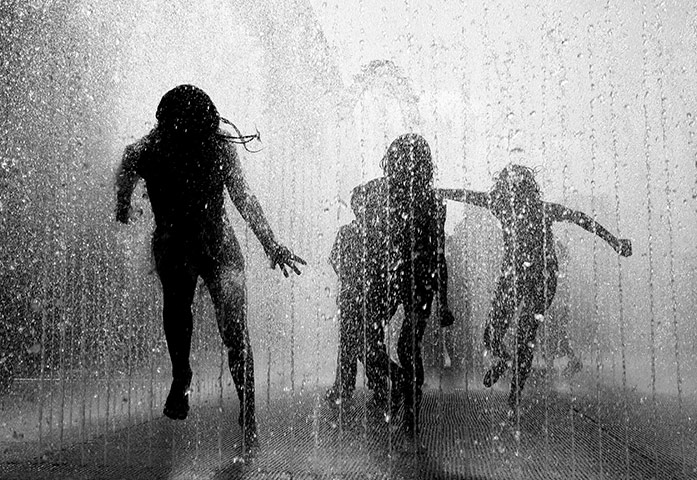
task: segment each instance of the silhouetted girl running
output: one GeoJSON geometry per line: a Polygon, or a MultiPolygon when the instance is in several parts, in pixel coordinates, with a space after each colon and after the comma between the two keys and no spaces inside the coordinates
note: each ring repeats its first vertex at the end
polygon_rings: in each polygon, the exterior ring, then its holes
{"type": "Polygon", "coordinates": [[[619,239],[583,212],[572,210],[562,205],[543,201],[532,169],[514,164],[505,168],[498,176],[491,192],[480,192],[463,189],[441,189],[441,194],[444,198],[464,202],[489,209],[502,225],[504,248],[504,256],[489,318],[484,333],[485,346],[497,359],[485,374],[484,385],[490,388],[509,367],[514,369],[508,403],[512,410],[519,405],[520,396],[532,364],[534,345],[538,325],[554,297],[557,284],[558,263],[554,245],[554,238],[551,227],[554,222],[572,222],[603,239],[621,256],[630,256],[632,252],[630,239],[619,239]],[[517,353],[512,359],[503,344],[503,339],[511,321],[518,310],[517,353]]]}
{"type": "Polygon", "coordinates": [[[241,249],[228,220],[224,205],[226,192],[262,245],[274,269],[277,265],[288,276],[287,268],[300,275],[297,264],[305,265],[305,261],[277,242],[260,205],[247,184],[234,143],[244,137],[232,137],[219,128],[220,121],[225,122],[210,98],[204,91],[192,85],[180,85],[170,90],[162,98],[156,112],[157,125],[137,142],[126,147],[116,178],[117,195],[116,220],[126,224],[130,221],[131,197],[140,178],[145,182],[155,221],[152,248],[156,269],[162,285],[164,331],[172,366],[172,384],[163,409],[164,416],[183,421],[189,413],[189,388],[193,374],[190,363],[190,356],[193,322],[191,307],[199,276],[203,279],[213,302],[220,335],[228,351],[228,362],[240,403],[239,423],[243,430],[245,450],[257,444],[257,427],[255,413],[255,390],[253,357],[247,327],[246,309],[245,264],[241,249]]]}
{"type": "Polygon", "coordinates": [[[440,302],[441,326],[451,325],[453,318],[447,305],[447,270],[443,248],[444,242],[445,204],[433,187],[434,168],[429,145],[422,136],[415,134],[403,134],[393,141],[381,161],[388,189],[387,201],[388,209],[387,227],[390,259],[391,264],[388,271],[390,292],[396,298],[395,307],[402,303],[405,314],[397,344],[397,351],[401,367],[393,366],[391,371],[392,389],[392,413],[396,413],[400,406],[404,407],[403,425],[408,436],[416,438],[418,432],[420,405],[424,380],[424,371],[421,344],[436,291],[440,302]]]}

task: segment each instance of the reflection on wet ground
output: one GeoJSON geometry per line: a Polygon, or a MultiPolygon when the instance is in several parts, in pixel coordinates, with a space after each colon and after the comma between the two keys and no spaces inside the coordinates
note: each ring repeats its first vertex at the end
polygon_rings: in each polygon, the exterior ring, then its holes
{"type": "Polygon", "coordinates": [[[573,393],[547,388],[542,374],[537,373],[519,416],[507,416],[504,386],[490,390],[467,388],[453,376],[431,377],[424,400],[420,439],[416,444],[406,441],[398,429],[391,428],[381,413],[371,408],[370,394],[360,389],[350,403],[329,406],[322,399],[324,388],[314,388],[259,403],[260,447],[250,456],[242,456],[240,430],[236,423],[237,407],[231,398],[203,400],[197,404],[185,422],[175,422],[159,417],[34,459],[3,463],[0,468],[2,478],[74,479],[159,478],[185,479],[270,478],[278,479],[317,478],[337,479],[352,478],[420,479],[425,478],[635,478],[697,478],[697,451],[690,425],[671,424],[677,405],[668,398],[661,400],[662,419],[650,414],[654,408],[638,397],[578,386],[573,393]]]}

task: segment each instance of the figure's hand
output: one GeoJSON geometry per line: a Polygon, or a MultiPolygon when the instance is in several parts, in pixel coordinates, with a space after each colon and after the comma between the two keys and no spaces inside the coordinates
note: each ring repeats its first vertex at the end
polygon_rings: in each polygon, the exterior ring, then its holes
{"type": "Polygon", "coordinates": [[[453,325],[455,320],[454,316],[450,310],[447,306],[443,306],[440,310],[440,325],[443,329],[443,327],[448,327],[453,325]]]}
{"type": "Polygon", "coordinates": [[[301,258],[292,253],[287,247],[275,243],[272,248],[267,251],[267,255],[271,262],[271,268],[275,269],[278,264],[285,277],[289,276],[288,272],[285,267],[288,267],[299,276],[301,273],[296,264],[307,265],[307,263],[301,258]]]}
{"type": "Polygon", "coordinates": [[[632,249],[631,240],[627,239],[619,239],[616,249],[617,253],[624,257],[628,257],[632,255],[632,249]]]}

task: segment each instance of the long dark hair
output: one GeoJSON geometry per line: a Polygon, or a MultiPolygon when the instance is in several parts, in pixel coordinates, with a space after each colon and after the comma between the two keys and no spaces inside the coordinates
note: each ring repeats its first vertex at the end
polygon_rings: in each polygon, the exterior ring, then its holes
{"type": "Polygon", "coordinates": [[[258,131],[251,135],[243,135],[235,124],[220,115],[215,105],[207,93],[194,85],[184,84],[173,88],[164,94],[160,101],[156,112],[157,126],[158,131],[171,139],[196,142],[207,139],[215,133],[218,138],[242,145],[248,152],[255,153],[260,150],[250,150],[247,144],[255,140],[261,142],[261,137],[258,131]],[[237,135],[232,135],[218,128],[221,122],[232,127],[237,135]]]}
{"type": "Polygon", "coordinates": [[[381,162],[381,166],[388,180],[391,198],[401,203],[408,202],[413,203],[415,208],[419,208],[424,202],[433,196],[433,182],[434,168],[430,148],[426,140],[418,134],[411,133],[400,135],[391,143],[381,162]]]}
{"type": "Polygon", "coordinates": [[[511,164],[504,168],[496,177],[491,193],[494,203],[502,202],[515,206],[525,204],[530,206],[539,204],[542,199],[541,191],[535,177],[535,173],[531,168],[516,164],[511,164]]]}
{"type": "Polygon", "coordinates": [[[382,166],[387,180],[388,190],[388,228],[391,240],[405,263],[408,279],[416,272],[426,272],[432,269],[436,245],[433,234],[437,229],[435,192],[433,188],[433,163],[429,146],[422,136],[415,134],[404,134],[393,141],[382,160],[382,166]],[[425,255],[420,255],[419,266],[408,267],[416,253],[414,249],[422,251],[425,255]]]}
{"type": "Polygon", "coordinates": [[[158,127],[164,134],[176,134],[185,138],[205,138],[216,132],[220,121],[220,116],[216,107],[208,95],[201,89],[193,85],[180,85],[166,92],[160,101],[156,113],[156,118],[158,122],[158,127]]]}

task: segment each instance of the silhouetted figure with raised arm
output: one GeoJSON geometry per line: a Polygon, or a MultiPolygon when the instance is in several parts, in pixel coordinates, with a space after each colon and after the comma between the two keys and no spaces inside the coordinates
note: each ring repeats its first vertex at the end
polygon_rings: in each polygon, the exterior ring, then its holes
{"type": "Polygon", "coordinates": [[[188,396],[192,373],[189,360],[193,322],[191,307],[198,277],[203,279],[213,301],[219,332],[228,351],[229,366],[240,401],[239,423],[243,429],[245,448],[253,447],[257,440],[255,407],[253,358],[246,323],[246,300],[244,262],[240,247],[227,218],[224,207],[224,194],[226,189],[236,207],[261,243],[274,269],[277,265],[288,277],[287,267],[300,274],[296,264],[306,263],[275,240],[260,205],[246,183],[234,143],[240,138],[231,136],[218,127],[222,119],[207,93],[192,85],[181,85],[169,91],[162,98],[156,112],[157,124],[147,135],[126,148],[116,178],[117,196],[116,219],[123,223],[129,223],[132,193],[139,179],[144,179],[155,220],[152,248],[156,269],[163,289],[163,324],[172,366],[172,385],[163,412],[169,419],[186,419],[189,408],[188,396]]]}
{"type": "Polygon", "coordinates": [[[402,304],[405,315],[398,340],[397,353],[401,366],[393,366],[391,371],[392,389],[392,413],[395,414],[400,406],[404,407],[403,425],[408,436],[415,437],[418,432],[424,373],[421,344],[435,294],[439,294],[441,326],[447,326],[453,323],[453,317],[447,305],[447,270],[444,252],[444,232],[445,206],[433,187],[433,177],[434,169],[429,145],[424,138],[416,134],[399,135],[392,143],[381,161],[387,184],[387,194],[388,215],[386,228],[390,258],[388,276],[390,293],[396,297],[396,305],[402,304]]]}
{"type": "Polygon", "coordinates": [[[621,256],[631,256],[631,240],[617,238],[602,226],[583,212],[573,210],[558,204],[543,201],[532,169],[514,164],[505,168],[498,176],[491,192],[480,192],[463,189],[441,189],[440,193],[446,198],[489,209],[502,225],[504,256],[489,318],[484,333],[485,346],[497,359],[484,376],[484,386],[491,387],[507,369],[513,367],[514,372],[508,402],[510,408],[514,410],[518,407],[522,390],[531,368],[537,329],[556,292],[558,265],[552,226],[553,222],[571,222],[602,238],[621,256]],[[517,353],[513,359],[503,346],[503,339],[510,323],[518,310],[519,314],[517,337],[517,353]]]}

